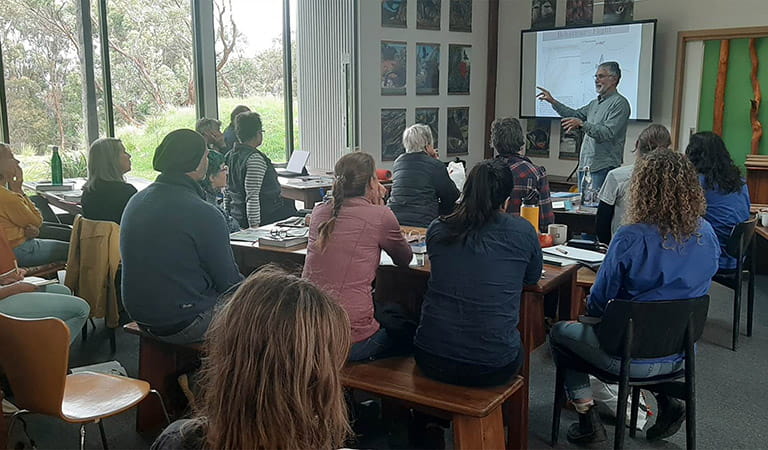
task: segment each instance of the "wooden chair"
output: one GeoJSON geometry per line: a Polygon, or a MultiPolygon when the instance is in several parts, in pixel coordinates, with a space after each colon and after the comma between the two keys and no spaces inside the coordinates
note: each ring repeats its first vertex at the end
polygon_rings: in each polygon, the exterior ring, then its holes
{"type": "Polygon", "coordinates": [[[558,350],[558,354],[562,356],[557,365],[551,436],[553,446],[557,443],[560,425],[560,415],[565,398],[563,367],[591,374],[608,384],[619,384],[614,445],[615,449],[623,448],[627,402],[630,386],[632,390],[632,406],[630,422],[630,436],[635,437],[641,388],[682,399],[686,402],[686,448],[695,450],[695,359],[694,344],[702,334],[708,311],[709,295],[698,298],[668,301],[636,302],[624,300],[614,300],[609,302],[602,320],[595,328],[600,346],[607,354],[621,359],[620,372],[618,376],[594,367],[576,355],[558,350]],[[685,368],[674,373],[648,378],[630,378],[629,373],[630,364],[633,359],[659,358],[683,352],[685,359],[685,368]],[[681,377],[685,379],[684,383],[678,382],[681,377]]]}
{"type": "Polygon", "coordinates": [[[735,226],[726,245],[726,252],[737,260],[737,268],[720,270],[713,276],[713,281],[734,290],[734,295],[732,341],[732,350],[736,351],[740,332],[741,304],[744,270],[748,270],[747,317],[747,336],[752,336],[754,306],[755,274],[755,257],[754,253],[755,243],[755,231],[758,217],[754,217],[735,226]],[[743,266],[745,255],[749,265],[748,269],[743,266]]]}
{"type": "Polygon", "coordinates": [[[107,442],[102,420],[125,411],[135,406],[151,393],[157,396],[163,409],[164,405],[161,396],[145,381],[122,377],[89,372],[84,372],[67,375],[69,352],[70,333],[63,321],[54,318],[36,319],[18,319],[0,313],[0,365],[4,368],[13,393],[13,401],[21,409],[10,417],[9,429],[11,429],[16,418],[22,414],[37,413],[60,418],[66,422],[80,424],[80,450],[85,446],[85,424],[98,422],[103,448],[107,449],[107,442]]]}

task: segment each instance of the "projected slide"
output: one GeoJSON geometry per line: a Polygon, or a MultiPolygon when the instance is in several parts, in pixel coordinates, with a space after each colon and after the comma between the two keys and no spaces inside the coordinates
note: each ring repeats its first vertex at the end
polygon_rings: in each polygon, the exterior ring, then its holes
{"type": "Polygon", "coordinates": [[[537,93],[536,85],[549,89],[555,99],[573,108],[578,108],[587,104],[596,97],[594,78],[598,65],[609,60],[618,62],[622,70],[622,77],[617,90],[628,99],[632,109],[631,119],[650,119],[650,96],[651,66],[653,47],[653,22],[621,25],[528,32],[523,33],[523,77],[521,81],[521,116],[559,117],[548,102],[534,100],[537,93]]]}

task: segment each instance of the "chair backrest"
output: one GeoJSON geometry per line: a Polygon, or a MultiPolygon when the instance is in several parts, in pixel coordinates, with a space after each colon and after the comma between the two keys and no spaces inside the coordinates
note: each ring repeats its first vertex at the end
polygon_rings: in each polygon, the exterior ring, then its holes
{"type": "Polygon", "coordinates": [[[757,221],[757,217],[755,216],[744,222],[737,224],[733,229],[726,245],[726,252],[731,256],[738,259],[744,256],[747,248],[752,240],[756,227],[757,221]]]}
{"type": "Polygon", "coordinates": [[[68,366],[70,333],[65,323],[58,318],[30,319],[19,319],[0,313],[0,364],[7,377],[14,395],[14,403],[19,407],[37,413],[60,417],[68,366]]]}
{"type": "Polygon", "coordinates": [[[692,335],[693,342],[697,341],[702,334],[708,311],[709,295],[697,298],[665,301],[643,301],[613,300],[609,302],[601,321],[596,331],[601,348],[611,356],[622,357],[629,322],[631,318],[633,332],[629,354],[633,358],[657,358],[684,352],[686,347],[686,339],[689,323],[693,326],[692,335]]]}

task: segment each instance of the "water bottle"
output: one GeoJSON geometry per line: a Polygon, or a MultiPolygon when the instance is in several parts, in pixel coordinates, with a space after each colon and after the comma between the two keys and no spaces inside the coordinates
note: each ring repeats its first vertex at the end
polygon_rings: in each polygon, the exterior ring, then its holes
{"type": "Polygon", "coordinates": [[[62,162],[61,158],[59,154],[59,146],[52,146],[51,169],[51,181],[53,185],[59,186],[63,184],[63,171],[62,162]]]}
{"type": "Polygon", "coordinates": [[[582,206],[587,207],[597,207],[597,193],[593,187],[591,172],[588,166],[584,168],[584,171],[581,188],[581,202],[582,206]]]}

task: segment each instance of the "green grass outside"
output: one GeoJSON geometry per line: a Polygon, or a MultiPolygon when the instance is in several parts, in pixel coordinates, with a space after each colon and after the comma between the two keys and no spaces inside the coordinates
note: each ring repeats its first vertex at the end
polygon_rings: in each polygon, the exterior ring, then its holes
{"type": "MultiPolygon", "coordinates": [[[[196,114],[195,106],[168,108],[163,114],[149,120],[142,127],[124,126],[116,129],[116,136],[122,140],[127,150],[132,156],[132,169],[130,175],[152,180],[158,175],[152,168],[152,160],[155,149],[165,135],[171,131],[180,128],[194,129],[196,114]]],[[[222,122],[222,132],[229,123],[229,114],[236,105],[244,104],[261,115],[264,129],[264,142],[260,148],[274,162],[285,162],[285,130],[283,97],[256,96],[243,99],[219,98],[219,117],[222,122]]],[[[25,173],[25,179],[29,181],[50,180],[50,154],[36,155],[31,148],[15,148],[25,173]]],[[[64,162],[64,177],[86,177],[85,153],[71,150],[61,151],[64,162]]],[[[298,127],[296,117],[294,122],[295,141],[298,146],[298,127]]]]}

